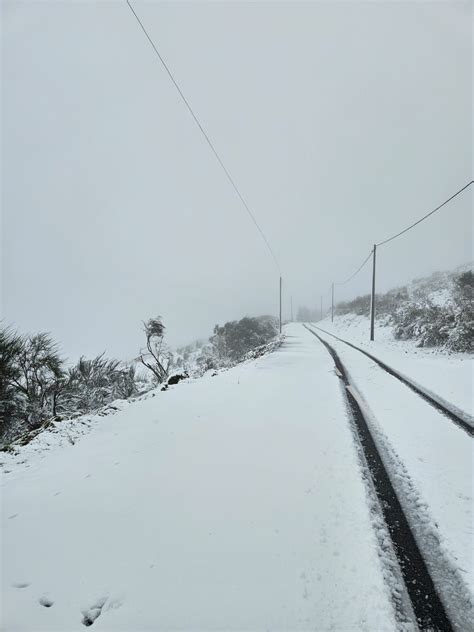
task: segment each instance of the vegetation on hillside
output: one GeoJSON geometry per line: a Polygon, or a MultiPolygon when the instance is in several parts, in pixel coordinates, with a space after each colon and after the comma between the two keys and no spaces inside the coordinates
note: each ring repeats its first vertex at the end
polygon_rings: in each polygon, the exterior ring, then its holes
{"type": "MultiPolygon", "coordinates": [[[[453,274],[436,273],[428,278],[415,280],[411,286],[395,289],[383,294],[376,294],[376,318],[384,318],[385,322],[393,327],[394,338],[404,340],[415,340],[420,347],[441,347],[450,351],[474,353],[474,273],[470,270],[453,274]]],[[[342,315],[352,313],[359,315],[369,316],[370,308],[370,295],[363,295],[353,300],[336,304],[336,314],[342,315]]]]}
{"type": "Polygon", "coordinates": [[[192,371],[194,366],[201,373],[207,370],[231,366],[236,363],[242,361],[248,353],[272,341],[278,335],[278,323],[275,318],[268,316],[245,317],[238,321],[232,321],[214,327],[214,331],[208,342],[197,342],[177,350],[177,355],[175,359],[175,365],[181,367],[185,370],[192,371]]]}
{"type": "Polygon", "coordinates": [[[267,343],[277,335],[276,321],[269,317],[252,318],[248,317],[216,326],[209,342],[194,348],[194,353],[188,354],[186,360],[181,353],[172,353],[164,341],[165,327],[160,317],[150,319],[144,323],[145,345],[136,360],[128,363],[108,358],[101,354],[91,359],[81,357],[75,365],[69,367],[61,355],[57,344],[48,333],[22,336],[4,327],[0,327],[0,445],[6,445],[21,436],[28,436],[51,423],[98,410],[117,399],[129,399],[163,383],[165,388],[176,379],[176,371],[190,368],[189,372],[198,375],[208,370],[232,365],[244,358],[245,354],[267,343]],[[149,378],[138,370],[140,363],[148,370],[149,378]]]}

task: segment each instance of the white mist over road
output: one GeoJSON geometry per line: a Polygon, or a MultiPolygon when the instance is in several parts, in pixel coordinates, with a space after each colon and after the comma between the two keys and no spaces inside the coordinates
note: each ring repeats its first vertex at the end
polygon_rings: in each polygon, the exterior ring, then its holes
{"type": "MultiPolygon", "coordinates": [[[[50,331],[71,361],[103,352],[122,359],[135,357],[143,341],[141,321],[162,314],[172,346],[211,335],[213,325],[248,315],[278,314],[278,279],[266,248],[125,2],[2,2],[2,279],[0,316],[23,332],[50,331]]],[[[268,237],[284,275],[284,317],[289,315],[290,303],[315,306],[332,281],[341,281],[354,271],[372,247],[440,203],[472,177],[471,100],[472,76],[472,5],[468,3],[410,2],[149,2],[134,0],[133,6],[148,29],[268,237]]],[[[378,253],[378,289],[382,291],[438,269],[448,269],[472,259],[472,193],[468,193],[418,228],[378,253]]],[[[370,291],[370,269],[336,294],[339,300],[370,291]]]]}

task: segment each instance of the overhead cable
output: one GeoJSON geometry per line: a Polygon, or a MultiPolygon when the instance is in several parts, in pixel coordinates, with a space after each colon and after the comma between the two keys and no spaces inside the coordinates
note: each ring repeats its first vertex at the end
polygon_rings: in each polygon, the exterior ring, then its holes
{"type": "Polygon", "coordinates": [[[262,229],[258,223],[252,211],[243,197],[235,182],[199,120],[174,77],[168,66],[161,55],[158,49],[130,2],[130,0],[125,0],[147,38],[152,47],[175,87],[187,108],[219,163],[233,188],[265,243],[268,250],[280,274],[280,267],[277,259],[262,229]]]}
{"type": "Polygon", "coordinates": [[[432,215],[443,207],[474,183],[474,180],[472,180],[464,186],[455,193],[441,204],[421,218],[414,223],[398,233],[376,244],[376,246],[380,246],[385,244],[391,241],[405,233],[432,215]]]}
{"type": "Polygon", "coordinates": [[[351,280],[358,274],[368,261],[372,255],[373,251],[374,250],[371,250],[363,262],[355,272],[348,278],[344,281],[340,282],[335,282],[334,285],[338,285],[339,286],[343,285],[347,283],[351,280]]]}

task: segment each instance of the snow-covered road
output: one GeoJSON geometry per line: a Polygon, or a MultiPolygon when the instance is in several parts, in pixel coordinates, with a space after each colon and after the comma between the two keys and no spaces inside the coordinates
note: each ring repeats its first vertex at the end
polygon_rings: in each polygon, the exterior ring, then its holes
{"type": "Polygon", "coordinates": [[[405,385],[380,368],[373,360],[319,329],[310,328],[320,339],[330,344],[342,362],[351,384],[356,390],[372,435],[375,439],[399,499],[438,589],[442,594],[452,622],[461,630],[470,628],[469,615],[474,585],[474,568],[472,554],[473,532],[473,471],[474,455],[472,438],[405,385]]]}
{"type": "MultiPolygon", "coordinates": [[[[2,630],[77,630],[94,620],[94,630],[167,630],[301,630],[374,631],[397,630],[393,579],[380,543],[385,537],[364,473],[333,361],[323,346],[300,324],[286,326],[286,340],[278,351],[211,377],[185,382],[105,418],[75,444],[55,445],[53,434],[49,452],[26,449],[17,456],[6,456],[2,485],[2,630]]],[[[457,465],[453,458],[436,479],[436,456],[406,445],[408,464],[414,468],[415,481],[442,518],[448,544],[466,527],[468,515],[449,521],[449,514],[469,493],[469,485],[463,479],[464,447],[457,465]],[[425,463],[434,479],[429,489],[420,473],[425,463]],[[445,508],[432,501],[437,486],[439,499],[449,492],[445,508]],[[450,484],[443,481],[453,473],[450,484]]],[[[451,552],[465,557],[464,543],[451,552]]],[[[401,432],[390,417],[392,432],[401,432]]]]}
{"type": "Polygon", "coordinates": [[[436,348],[418,348],[415,340],[395,340],[392,326],[375,320],[375,341],[369,341],[370,322],[367,317],[348,314],[341,316],[335,316],[332,323],[330,316],[316,323],[320,327],[353,343],[369,352],[418,384],[473,416],[474,402],[474,362],[472,356],[466,353],[445,353],[436,348]]]}
{"type": "Polygon", "coordinates": [[[288,326],[286,342],[277,352],[215,376],[184,384],[105,419],[76,444],[55,449],[22,465],[10,464],[2,482],[3,630],[81,630],[84,613],[92,617],[102,609],[93,626],[106,630],[254,630],[278,629],[395,630],[393,609],[383,573],[356,452],[332,362],[326,352],[302,326],[288,326]]]}
{"type": "Polygon", "coordinates": [[[384,442],[392,448],[400,465],[408,474],[420,496],[418,503],[426,504],[429,514],[437,525],[442,542],[464,573],[469,584],[474,588],[474,565],[470,563],[474,539],[473,504],[473,442],[466,434],[404,385],[378,367],[376,363],[359,352],[319,331],[318,335],[327,340],[336,350],[365,400],[370,411],[375,431],[382,435],[384,442]]]}

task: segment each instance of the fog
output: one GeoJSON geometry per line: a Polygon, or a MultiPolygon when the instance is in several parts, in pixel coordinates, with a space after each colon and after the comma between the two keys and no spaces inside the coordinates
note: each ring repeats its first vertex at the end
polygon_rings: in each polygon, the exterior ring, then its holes
{"type": "MultiPolygon", "coordinates": [[[[159,313],[164,319],[169,343],[175,345],[210,335],[215,324],[247,315],[278,314],[278,271],[264,243],[141,30],[125,1],[41,2],[3,2],[2,129],[2,320],[23,332],[50,331],[70,359],[105,351],[119,358],[133,358],[142,343],[141,321],[159,313]]],[[[333,281],[342,281],[355,271],[373,246],[434,208],[472,178],[472,5],[468,2],[148,2],[136,0],[132,3],[242,192],[275,253],[283,275],[285,318],[291,303],[315,307],[333,281]]],[[[430,219],[378,251],[378,288],[379,292],[436,270],[449,269],[472,259],[472,187],[430,219]]],[[[337,289],[337,299],[350,298],[370,290],[369,265],[350,283],[337,289]]]]}

